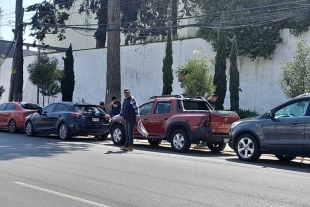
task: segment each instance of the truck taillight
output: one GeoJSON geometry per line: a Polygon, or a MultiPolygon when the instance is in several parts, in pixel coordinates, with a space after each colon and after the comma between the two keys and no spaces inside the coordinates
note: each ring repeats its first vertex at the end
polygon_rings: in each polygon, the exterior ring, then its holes
{"type": "Polygon", "coordinates": [[[83,114],[77,113],[71,113],[71,116],[75,118],[84,118],[85,116],[83,114]]]}

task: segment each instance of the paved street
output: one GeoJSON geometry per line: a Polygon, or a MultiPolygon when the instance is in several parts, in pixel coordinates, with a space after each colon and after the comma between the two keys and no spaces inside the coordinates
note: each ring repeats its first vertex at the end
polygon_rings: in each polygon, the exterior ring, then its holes
{"type": "Polygon", "coordinates": [[[23,134],[12,135],[0,130],[0,206],[7,207],[48,207],[63,206],[67,207],[86,206],[97,206],[101,207],[114,206],[179,206],[273,206],[310,206],[309,194],[310,190],[309,162],[300,163],[300,160],[288,164],[284,164],[271,157],[264,156],[258,163],[241,163],[233,153],[213,154],[207,150],[193,150],[186,154],[174,153],[169,146],[153,147],[138,141],[134,152],[122,152],[109,141],[102,142],[91,139],[82,138],[64,142],[59,140],[55,137],[28,137],[23,134]]]}

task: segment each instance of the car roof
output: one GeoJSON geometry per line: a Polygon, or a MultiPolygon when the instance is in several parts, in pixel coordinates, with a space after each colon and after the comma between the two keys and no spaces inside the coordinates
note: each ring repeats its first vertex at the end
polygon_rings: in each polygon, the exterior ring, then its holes
{"type": "Polygon", "coordinates": [[[306,93],[299,95],[294,98],[294,99],[301,98],[305,98],[310,97],[310,93],[306,93]]]}

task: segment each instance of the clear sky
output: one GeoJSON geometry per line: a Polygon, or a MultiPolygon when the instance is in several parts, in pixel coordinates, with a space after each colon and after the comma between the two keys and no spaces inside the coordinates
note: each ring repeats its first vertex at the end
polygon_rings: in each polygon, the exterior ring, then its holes
{"type": "MultiPolygon", "coordinates": [[[[1,21],[1,32],[0,36],[2,36],[4,40],[11,40],[13,39],[13,35],[12,31],[13,27],[15,24],[15,0],[0,0],[0,6],[2,10],[1,21]]],[[[42,2],[42,0],[23,0],[23,7],[25,8],[28,6],[33,4],[42,2]]],[[[29,43],[33,43],[33,41],[34,41],[32,37],[29,37],[30,32],[28,28],[24,35],[25,42],[29,43]]],[[[33,14],[29,13],[25,12],[24,17],[24,22],[29,22],[32,15],[33,14]]]]}

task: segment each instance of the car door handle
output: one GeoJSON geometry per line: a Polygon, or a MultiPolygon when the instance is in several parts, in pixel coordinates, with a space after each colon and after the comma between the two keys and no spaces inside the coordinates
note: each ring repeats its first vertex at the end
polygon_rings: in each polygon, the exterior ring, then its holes
{"type": "Polygon", "coordinates": [[[295,125],[300,124],[303,122],[295,121],[291,124],[295,125]]]}
{"type": "Polygon", "coordinates": [[[144,119],[144,121],[147,121],[149,119],[144,119]]]}
{"type": "Polygon", "coordinates": [[[168,120],[168,118],[164,118],[164,120],[168,120]]]}

